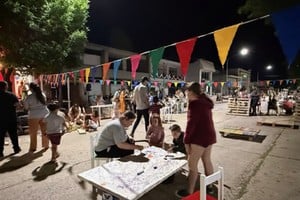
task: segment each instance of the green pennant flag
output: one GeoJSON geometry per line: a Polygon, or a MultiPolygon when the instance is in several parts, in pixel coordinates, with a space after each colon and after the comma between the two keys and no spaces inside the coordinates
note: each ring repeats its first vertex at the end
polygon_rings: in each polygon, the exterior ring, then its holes
{"type": "Polygon", "coordinates": [[[152,65],[152,72],[153,78],[157,78],[158,76],[158,68],[159,62],[162,58],[164,51],[164,47],[161,47],[151,51],[150,53],[152,65]]]}
{"type": "Polygon", "coordinates": [[[73,72],[74,76],[74,84],[76,85],[77,84],[77,80],[79,75],[79,71],[75,71],[73,72]]]}

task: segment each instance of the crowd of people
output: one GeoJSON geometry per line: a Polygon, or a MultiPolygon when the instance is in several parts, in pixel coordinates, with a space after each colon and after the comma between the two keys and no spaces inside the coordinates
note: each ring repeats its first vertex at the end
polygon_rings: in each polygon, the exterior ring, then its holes
{"type": "MultiPolygon", "coordinates": [[[[30,83],[28,88],[30,92],[25,95],[23,90],[20,90],[22,100],[19,100],[17,96],[7,91],[7,83],[4,81],[0,81],[0,109],[5,117],[0,119],[0,157],[4,157],[4,138],[7,132],[10,137],[13,149],[15,154],[19,153],[21,149],[18,142],[16,109],[21,107],[28,111],[28,120],[30,141],[28,152],[33,154],[38,148],[37,136],[40,129],[41,135],[41,145],[42,151],[47,151],[51,143],[51,162],[55,162],[59,156],[58,150],[63,134],[69,131],[74,126],[82,127],[88,130],[97,131],[97,141],[95,145],[95,152],[97,156],[113,158],[126,156],[134,153],[135,150],[141,150],[145,147],[137,144],[135,140],[135,132],[142,118],[144,119],[145,138],[150,146],[154,146],[165,148],[171,152],[181,152],[187,155],[188,167],[188,184],[185,189],[181,189],[176,192],[177,196],[182,197],[186,196],[194,192],[198,176],[198,164],[201,159],[204,167],[204,174],[207,176],[214,172],[211,156],[213,144],[217,143],[212,113],[214,105],[213,101],[203,91],[200,84],[195,82],[187,85],[185,92],[177,91],[173,98],[162,98],[149,92],[149,79],[143,76],[139,84],[133,90],[129,97],[125,89],[122,88],[115,93],[112,99],[113,107],[112,119],[98,130],[100,124],[100,120],[98,110],[88,114],[84,107],[74,103],[69,110],[61,109],[56,103],[47,103],[47,98],[37,83],[30,83]],[[168,129],[173,138],[172,143],[169,147],[165,142],[165,131],[162,123],[161,110],[164,106],[170,106],[175,105],[178,99],[187,98],[187,119],[185,132],[178,124],[174,124],[168,129]],[[125,131],[133,124],[130,134],[125,131]],[[127,106],[128,102],[128,97],[131,106],[127,106]]],[[[251,115],[258,115],[257,106],[262,102],[264,97],[255,90],[249,95],[251,99],[250,106],[250,111],[251,115]]],[[[274,93],[270,93],[269,96],[268,110],[273,109],[277,102],[274,93]]],[[[283,103],[283,107],[286,111],[286,114],[293,112],[293,104],[283,103]]],[[[101,97],[98,97],[96,102],[101,104],[101,97]]]]}

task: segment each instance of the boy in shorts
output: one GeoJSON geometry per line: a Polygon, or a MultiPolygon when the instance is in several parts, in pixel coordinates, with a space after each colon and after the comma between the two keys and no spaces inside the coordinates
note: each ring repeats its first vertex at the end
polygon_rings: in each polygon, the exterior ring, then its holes
{"type": "Polygon", "coordinates": [[[52,162],[56,162],[56,160],[59,156],[59,154],[57,151],[57,147],[60,143],[61,139],[61,137],[64,133],[65,128],[67,128],[67,125],[64,116],[60,111],[59,113],[59,107],[57,104],[53,104],[53,103],[47,106],[50,112],[44,119],[44,121],[46,124],[46,134],[49,139],[51,143],[52,156],[51,161],[52,162]]]}

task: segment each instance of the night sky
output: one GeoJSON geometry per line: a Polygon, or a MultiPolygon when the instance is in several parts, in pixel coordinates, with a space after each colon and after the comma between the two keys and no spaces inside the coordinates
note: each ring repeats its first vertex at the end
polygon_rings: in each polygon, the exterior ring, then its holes
{"type": "MultiPolygon", "coordinates": [[[[211,32],[240,22],[250,20],[237,14],[237,9],[245,2],[242,0],[229,1],[206,0],[188,0],[184,1],[166,0],[153,0],[149,1],[135,0],[91,0],[90,5],[90,16],[87,24],[90,30],[88,34],[88,40],[91,42],[125,50],[133,51],[139,53],[150,50],[211,32]]],[[[258,72],[260,80],[283,79],[287,77],[287,69],[282,51],[279,42],[274,33],[274,29],[272,25],[266,25],[264,20],[260,20],[246,24],[240,26],[230,49],[229,56],[229,68],[233,68],[240,67],[252,70],[252,80],[256,82],[256,76],[258,72]],[[247,56],[241,57],[238,53],[242,47],[247,47],[250,51],[247,56]],[[270,64],[274,67],[272,71],[268,71],[264,68],[270,64]]],[[[191,63],[192,62],[202,57],[213,62],[218,70],[222,70],[214,40],[212,34],[198,39],[193,51],[191,63]]],[[[163,58],[178,61],[177,53],[174,46],[166,49],[163,58]]]]}

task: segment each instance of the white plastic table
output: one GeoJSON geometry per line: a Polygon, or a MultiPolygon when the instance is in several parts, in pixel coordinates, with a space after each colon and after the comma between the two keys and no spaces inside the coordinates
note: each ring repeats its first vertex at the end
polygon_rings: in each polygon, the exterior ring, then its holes
{"type": "Polygon", "coordinates": [[[136,200],[171,176],[181,169],[187,162],[185,159],[169,159],[174,155],[169,155],[165,150],[155,147],[149,147],[142,151],[149,160],[146,162],[138,162],[128,161],[126,162],[117,160],[104,164],[100,166],[81,173],[78,175],[79,179],[86,181],[92,184],[93,186],[101,191],[108,193],[122,200],[136,200]]]}

